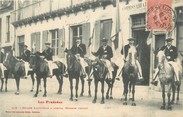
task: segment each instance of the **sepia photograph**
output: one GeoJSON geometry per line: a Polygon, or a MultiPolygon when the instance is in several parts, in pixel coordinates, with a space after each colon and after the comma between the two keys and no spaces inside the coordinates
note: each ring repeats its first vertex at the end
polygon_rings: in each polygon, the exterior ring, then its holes
{"type": "Polygon", "coordinates": [[[183,117],[183,17],[183,0],[0,0],[0,117],[183,117]]]}

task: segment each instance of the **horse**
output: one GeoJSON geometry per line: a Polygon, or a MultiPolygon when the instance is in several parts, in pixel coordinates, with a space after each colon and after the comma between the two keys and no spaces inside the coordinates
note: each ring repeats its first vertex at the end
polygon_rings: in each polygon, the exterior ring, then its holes
{"type": "Polygon", "coordinates": [[[97,98],[98,84],[100,81],[101,85],[101,89],[102,97],[101,104],[102,104],[106,103],[104,101],[104,81],[106,80],[107,76],[108,70],[104,62],[101,60],[97,58],[94,62],[93,65],[93,74],[94,78],[95,90],[95,95],[93,100],[92,103],[96,103],[97,98]]]}
{"type": "Polygon", "coordinates": [[[9,72],[6,68],[6,70],[4,70],[4,78],[2,78],[2,69],[0,67],[0,73],[1,85],[0,92],[4,91],[3,90],[4,80],[5,78],[5,92],[9,91],[7,89],[7,85],[9,72]]]}
{"type": "MultiPolygon", "coordinates": [[[[178,84],[178,87],[177,84],[175,84],[174,75],[175,75],[172,65],[170,64],[169,63],[165,56],[164,51],[159,51],[157,55],[158,61],[158,68],[159,70],[158,75],[160,82],[161,87],[162,89],[162,93],[163,103],[161,107],[159,108],[164,110],[166,105],[165,100],[165,92],[167,87],[167,93],[168,101],[167,110],[172,110],[172,104],[174,103],[175,97],[175,92],[176,88],[177,85],[177,101],[179,100],[179,94],[180,88],[180,84],[178,84]],[[171,97],[171,89],[173,93],[172,100],[170,99],[171,97]]],[[[182,74],[180,72],[179,76],[181,77],[182,74]]]]}
{"type": "Polygon", "coordinates": [[[131,105],[134,106],[136,106],[135,99],[135,88],[136,82],[138,79],[138,71],[136,63],[135,64],[136,58],[136,53],[137,55],[136,51],[130,48],[128,54],[127,58],[128,58],[126,62],[124,64],[122,75],[124,87],[124,91],[123,93],[125,97],[123,104],[123,105],[127,105],[127,100],[128,88],[129,86],[129,90],[130,92],[128,93],[132,93],[132,98],[131,97],[132,103],[131,105]],[[132,92],[131,91],[132,89],[132,92]]]}
{"type": "MultiPolygon", "coordinates": [[[[41,78],[43,78],[44,84],[44,92],[43,97],[46,97],[47,96],[46,85],[48,74],[49,72],[48,63],[41,57],[39,52],[35,52],[37,53],[31,55],[30,60],[30,66],[33,70],[34,73],[35,71],[37,83],[37,89],[35,95],[34,93],[34,97],[37,97],[40,84],[41,80],[41,78]]],[[[62,94],[63,77],[63,75],[64,71],[65,73],[65,68],[66,68],[64,64],[62,62],[58,61],[54,61],[54,62],[58,67],[57,69],[53,69],[53,75],[55,75],[58,81],[59,85],[58,91],[57,94],[62,94]]]]}
{"type": "Polygon", "coordinates": [[[16,82],[17,90],[15,93],[17,95],[19,95],[19,90],[20,78],[25,76],[25,67],[23,61],[19,60],[15,57],[13,55],[13,51],[11,51],[7,53],[6,58],[6,59],[3,64],[4,64],[4,65],[7,69],[7,71],[4,71],[8,73],[5,73],[6,82],[6,86],[5,90],[7,90],[7,85],[8,75],[10,71],[12,73],[14,77],[16,82]]]}

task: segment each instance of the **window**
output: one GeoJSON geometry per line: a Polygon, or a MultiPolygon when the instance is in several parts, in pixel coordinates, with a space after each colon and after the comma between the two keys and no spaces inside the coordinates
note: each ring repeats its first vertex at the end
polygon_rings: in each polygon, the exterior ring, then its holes
{"type": "Polygon", "coordinates": [[[82,37],[82,25],[76,25],[78,26],[74,26],[72,27],[73,35],[73,45],[76,41],[76,38],[79,37],[83,38],[82,37]]]}
{"type": "Polygon", "coordinates": [[[7,16],[6,19],[6,42],[10,42],[10,16],[7,16]]]}
{"type": "Polygon", "coordinates": [[[58,29],[53,30],[49,31],[51,32],[51,36],[52,44],[51,42],[52,46],[51,46],[53,50],[53,55],[58,55],[59,42],[58,41],[58,29]]]}
{"type": "Polygon", "coordinates": [[[24,49],[24,35],[20,36],[18,36],[18,41],[19,51],[19,55],[20,57],[23,53],[24,49]]]}
{"type": "Polygon", "coordinates": [[[143,14],[140,14],[131,16],[132,18],[132,28],[141,27],[145,27],[146,21],[144,12],[143,14]]]}

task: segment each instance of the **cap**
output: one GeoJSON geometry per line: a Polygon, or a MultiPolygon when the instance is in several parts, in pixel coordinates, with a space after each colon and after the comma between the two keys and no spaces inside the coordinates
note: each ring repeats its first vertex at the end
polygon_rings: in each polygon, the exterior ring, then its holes
{"type": "Polygon", "coordinates": [[[81,40],[81,37],[77,37],[76,40],[76,41],[81,40]]]}
{"type": "Polygon", "coordinates": [[[164,41],[171,41],[175,39],[172,38],[168,38],[164,41]]]}
{"type": "Polygon", "coordinates": [[[24,47],[28,47],[25,43],[24,46],[24,47]]]}
{"type": "Polygon", "coordinates": [[[108,39],[104,38],[100,41],[104,42],[108,42],[108,39]]]}
{"type": "Polygon", "coordinates": [[[132,38],[132,37],[127,40],[129,41],[135,41],[135,38],[132,38]]]}

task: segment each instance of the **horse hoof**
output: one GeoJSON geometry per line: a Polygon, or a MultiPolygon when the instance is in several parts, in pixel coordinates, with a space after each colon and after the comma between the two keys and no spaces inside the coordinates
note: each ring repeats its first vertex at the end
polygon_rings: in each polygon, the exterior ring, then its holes
{"type": "Polygon", "coordinates": [[[42,92],[42,90],[39,90],[39,92],[42,92]]]}
{"type": "Polygon", "coordinates": [[[73,101],[73,98],[68,99],[71,101],[73,101]]]}
{"type": "Polygon", "coordinates": [[[123,105],[127,105],[127,102],[123,102],[123,105]]]}
{"type": "Polygon", "coordinates": [[[100,103],[100,104],[104,104],[105,103],[103,99],[100,103]]]}
{"type": "Polygon", "coordinates": [[[83,93],[81,93],[80,96],[83,97],[83,93]]]}
{"type": "Polygon", "coordinates": [[[5,91],[6,92],[8,92],[7,88],[5,91]]]}
{"type": "Polygon", "coordinates": [[[32,97],[37,97],[37,94],[36,94],[32,97]]]}
{"type": "Polygon", "coordinates": [[[75,100],[76,101],[78,101],[77,97],[75,100]]]}
{"type": "Polygon", "coordinates": [[[96,103],[96,100],[93,100],[92,103],[96,103]]]}
{"type": "Polygon", "coordinates": [[[15,95],[19,95],[19,92],[15,92],[15,95]]]}
{"type": "Polygon", "coordinates": [[[30,92],[33,92],[33,90],[30,90],[30,92]]]}
{"type": "Polygon", "coordinates": [[[111,99],[113,99],[112,95],[110,98],[111,99]]]}
{"type": "Polygon", "coordinates": [[[89,93],[88,97],[92,97],[91,93],[90,95],[89,93]]]}
{"type": "Polygon", "coordinates": [[[136,103],[132,103],[131,106],[136,106],[136,103]]]}
{"type": "Polygon", "coordinates": [[[172,108],[173,107],[169,106],[168,105],[167,110],[172,110],[172,108]]]}
{"type": "Polygon", "coordinates": [[[59,91],[56,93],[61,95],[62,93],[59,91]]]}
{"type": "Polygon", "coordinates": [[[165,106],[163,105],[159,108],[162,110],[166,109],[165,108],[165,106]]]}
{"type": "Polygon", "coordinates": [[[109,99],[109,96],[106,96],[106,99],[109,99]]]}
{"type": "Polygon", "coordinates": [[[43,97],[47,97],[45,93],[43,96],[43,97]]]}
{"type": "Polygon", "coordinates": [[[129,98],[129,100],[132,100],[132,98],[129,98]]]}

